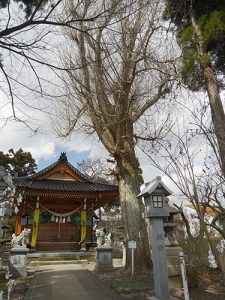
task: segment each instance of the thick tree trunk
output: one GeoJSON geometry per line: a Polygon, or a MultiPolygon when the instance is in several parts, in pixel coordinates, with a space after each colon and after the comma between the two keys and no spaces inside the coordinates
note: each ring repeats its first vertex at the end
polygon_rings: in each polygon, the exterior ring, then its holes
{"type": "Polygon", "coordinates": [[[225,117],[224,110],[221,99],[220,95],[219,88],[216,78],[216,76],[211,64],[210,57],[207,62],[205,59],[207,53],[209,57],[209,53],[206,52],[205,48],[203,35],[200,28],[195,20],[194,16],[191,17],[192,25],[196,35],[196,44],[198,53],[203,69],[204,76],[211,110],[212,124],[213,122],[214,129],[218,144],[219,152],[221,163],[221,170],[224,177],[225,177],[225,117]]]}
{"type": "Polygon", "coordinates": [[[217,139],[219,151],[221,163],[221,167],[224,178],[225,176],[225,117],[224,110],[221,99],[217,82],[216,81],[215,75],[213,70],[212,67],[208,65],[204,67],[204,75],[206,82],[207,89],[209,100],[211,111],[211,115],[215,133],[217,139]]]}
{"type": "Polygon", "coordinates": [[[147,232],[147,225],[144,218],[143,219],[144,206],[142,202],[136,198],[140,191],[140,170],[138,166],[138,162],[135,156],[133,158],[129,157],[129,159],[133,164],[137,166],[132,172],[127,171],[126,163],[123,158],[122,164],[120,158],[117,163],[119,170],[119,176],[118,180],[122,214],[122,218],[124,226],[124,230],[126,249],[126,264],[125,268],[128,270],[131,270],[131,249],[128,249],[128,241],[133,240],[137,242],[137,248],[134,253],[135,271],[144,271],[151,267],[151,259],[149,243],[149,238],[147,232]]]}
{"type": "MultiPolygon", "coordinates": [[[[214,257],[218,267],[222,275],[224,279],[225,277],[225,270],[224,270],[222,265],[221,262],[218,252],[214,243],[213,242],[208,230],[207,226],[205,223],[204,216],[203,212],[199,209],[198,209],[197,214],[198,214],[200,225],[204,233],[201,238],[205,238],[207,241],[211,251],[214,257]]],[[[200,208],[199,204],[198,203],[198,208],[199,208],[200,208]]]]}

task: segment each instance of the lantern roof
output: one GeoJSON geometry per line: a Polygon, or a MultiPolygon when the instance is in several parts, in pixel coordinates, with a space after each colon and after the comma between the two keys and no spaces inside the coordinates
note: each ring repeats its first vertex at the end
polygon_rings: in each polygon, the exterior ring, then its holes
{"type": "Polygon", "coordinates": [[[149,182],[145,183],[144,189],[139,193],[138,198],[141,197],[152,194],[156,189],[160,189],[166,195],[164,196],[168,196],[172,194],[173,192],[167,187],[163,181],[162,182],[161,176],[157,176],[156,178],[149,182]]]}

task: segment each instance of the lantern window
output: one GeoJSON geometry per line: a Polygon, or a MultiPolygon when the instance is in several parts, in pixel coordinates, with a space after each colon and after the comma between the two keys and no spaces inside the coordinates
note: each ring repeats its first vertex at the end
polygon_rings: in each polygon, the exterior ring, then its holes
{"type": "Polygon", "coordinates": [[[161,195],[154,195],[152,196],[153,202],[153,207],[156,208],[162,208],[163,206],[163,196],[161,195]]]}

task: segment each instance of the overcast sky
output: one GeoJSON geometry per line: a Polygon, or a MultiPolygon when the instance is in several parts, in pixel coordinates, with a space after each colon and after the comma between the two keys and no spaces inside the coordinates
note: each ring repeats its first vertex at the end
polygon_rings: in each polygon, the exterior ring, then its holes
{"type": "MultiPolygon", "coordinates": [[[[35,122],[28,123],[38,129],[37,133],[33,133],[27,126],[22,123],[14,121],[10,118],[5,124],[5,120],[12,114],[10,100],[1,92],[0,111],[1,115],[0,122],[0,151],[7,152],[11,147],[15,150],[21,148],[25,151],[29,151],[35,159],[38,165],[38,170],[42,169],[57,160],[62,152],[66,152],[70,163],[76,166],[77,162],[87,158],[102,157],[106,159],[109,156],[107,152],[95,136],[89,137],[81,134],[77,134],[70,137],[70,140],[63,140],[58,138],[56,134],[54,134],[48,115],[40,111],[34,110],[26,106],[24,108],[26,112],[29,112],[35,122]]],[[[170,188],[172,190],[177,193],[177,188],[158,170],[152,167],[149,159],[145,156],[141,150],[137,148],[136,150],[143,172],[144,181],[147,182],[157,176],[161,175],[164,181],[170,188]]],[[[202,161],[201,155],[196,162],[195,168],[201,171],[202,161]]],[[[182,124],[182,114],[184,114],[184,110],[177,111],[180,118],[177,119],[177,127],[179,124],[179,120],[182,124]]]]}
{"type": "MultiPolygon", "coordinates": [[[[4,78],[1,73],[0,82],[1,80],[0,101],[0,151],[7,152],[11,147],[15,150],[21,148],[25,151],[29,151],[36,160],[39,170],[47,166],[58,159],[61,152],[66,152],[70,163],[74,165],[81,160],[93,157],[108,157],[108,153],[96,137],[88,137],[81,134],[74,135],[68,140],[61,140],[53,132],[51,124],[49,119],[49,115],[39,110],[29,106],[30,105],[51,113],[51,107],[48,100],[43,97],[39,99],[37,93],[35,98],[34,94],[29,94],[29,90],[17,87],[15,87],[15,99],[17,104],[16,111],[20,117],[22,113],[22,119],[34,129],[37,129],[37,133],[32,132],[24,123],[14,121],[11,117],[12,116],[11,99],[4,94],[7,90],[4,78]],[[26,101],[27,106],[22,103],[26,101]]],[[[30,86],[34,87],[37,83],[26,66],[17,64],[6,55],[3,57],[5,66],[8,64],[8,71],[14,75],[18,73],[18,78],[23,78],[24,82],[30,86]]],[[[144,181],[146,182],[161,174],[165,182],[169,185],[171,190],[176,190],[169,180],[159,171],[152,167],[147,157],[137,148],[137,153],[143,172],[144,181]]],[[[50,93],[54,87],[53,74],[41,66],[36,66],[40,73],[45,75],[48,82],[43,80],[43,85],[47,86],[49,81],[52,85],[48,90],[50,93]]],[[[51,54],[51,59],[54,60],[55,44],[59,42],[58,35],[53,35],[51,41],[48,36],[48,43],[51,54]]],[[[222,98],[225,98],[223,93],[222,98]]]]}
{"type": "MultiPolygon", "coordinates": [[[[76,134],[71,137],[70,140],[63,140],[58,138],[56,134],[53,133],[50,123],[46,115],[41,112],[35,111],[31,112],[35,119],[40,120],[37,122],[40,133],[38,132],[35,134],[22,123],[14,121],[10,119],[5,123],[6,118],[11,115],[10,99],[7,99],[2,92],[0,111],[3,118],[0,119],[0,124],[1,128],[0,133],[0,151],[7,152],[10,148],[17,149],[21,148],[25,151],[29,151],[37,162],[39,170],[56,161],[61,153],[66,151],[69,161],[74,165],[81,160],[93,157],[101,157],[108,158],[108,153],[96,137],[90,137],[76,134]]],[[[141,151],[137,149],[137,153],[143,170],[144,181],[146,182],[161,174],[160,172],[152,168],[148,159],[141,151]]]]}

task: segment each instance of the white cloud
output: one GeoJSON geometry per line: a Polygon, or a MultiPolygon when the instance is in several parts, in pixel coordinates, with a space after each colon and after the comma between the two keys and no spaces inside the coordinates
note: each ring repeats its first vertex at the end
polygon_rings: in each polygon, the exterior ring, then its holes
{"type": "MultiPolygon", "coordinates": [[[[40,130],[35,134],[22,123],[9,119],[5,127],[4,125],[4,120],[0,119],[0,151],[7,152],[11,147],[15,150],[21,148],[25,151],[29,151],[36,160],[44,159],[46,160],[54,158],[58,159],[57,147],[66,152],[75,151],[78,153],[85,151],[90,152],[89,157],[102,156],[107,156],[107,152],[102,144],[98,140],[96,137],[88,136],[81,134],[75,134],[68,140],[58,138],[52,131],[49,120],[42,112],[38,111],[31,112],[35,119],[39,121],[34,123],[40,130]]],[[[0,110],[2,117],[6,119],[11,114],[11,110],[10,106],[4,106],[2,101],[1,103],[0,110]]]]}

